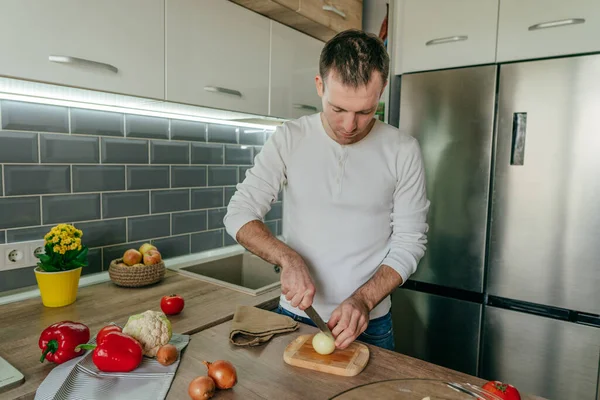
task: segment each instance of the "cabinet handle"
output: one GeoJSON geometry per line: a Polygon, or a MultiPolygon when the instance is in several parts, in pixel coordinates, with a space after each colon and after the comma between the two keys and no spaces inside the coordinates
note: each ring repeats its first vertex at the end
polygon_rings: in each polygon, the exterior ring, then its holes
{"type": "Polygon", "coordinates": [[[309,105],[303,104],[293,104],[293,107],[296,109],[300,109],[312,111],[316,112],[318,110],[317,107],[309,105]]]}
{"type": "Polygon", "coordinates": [[[204,89],[205,91],[221,93],[232,95],[239,97],[242,97],[242,93],[239,91],[231,89],[221,87],[213,86],[205,86],[204,89]]]}
{"type": "Polygon", "coordinates": [[[510,165],[517,165],[521,166],[524,165],[524,158],[526,134],[527,122],[527,112],[519,112],[513,114],[513,122],[512,141],[511,156],[510,165]]]}
{"type": "Polygon", "coordinates": [[[573,18],[571,19],[567,19],[545,22],[536,24],[529,27],[528,30],[531,31],[549,28],[559,27],[571,25],[581,24],[585,23],[585,18],[573,18]]]}
{"type": "Polygon", "coordinates": [[[79,65],[104,69],[118,74],[118,68],[112,65],[100,62],[79,58],[75,57],[58,55],[49,55],[49,62],[79,65]]]}
{"type": "Polygon", "coordinates": [[[441,38],[433,39],[426,42],[426,46],[441,44],[448,43],[463,41],[467,41],[468,37],[467,35],[462,35],[458,36],[453,36],[441,38]]]}
{"type": "Polygon", "coordinates": [[[334,6],[332,5],[325,5],[321,8],[325,11],[333,12],[334,13],[340,16],[345,19],[346,19],[346,15],[345,13],[334,6]]]}

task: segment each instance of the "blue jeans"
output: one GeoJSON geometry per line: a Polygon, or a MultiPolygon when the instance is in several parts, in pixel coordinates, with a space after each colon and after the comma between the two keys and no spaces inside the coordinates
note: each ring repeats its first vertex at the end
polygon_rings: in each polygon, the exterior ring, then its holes
{"type": "MultiPolygon", "coordinates": [[[[394,351],[395,347],[394,333],[392,323],[391,312],[388,312],[387,314],[381,317],[370,320],[367,329],[356,339],[363,342],[386,349],[394,351]]],[[[273,311],[279,314],[288,316],[299,322],[301,322],[313,326],[317,326],[309,319],[292,313],[278,305],[278,307],[273,311]]]]}

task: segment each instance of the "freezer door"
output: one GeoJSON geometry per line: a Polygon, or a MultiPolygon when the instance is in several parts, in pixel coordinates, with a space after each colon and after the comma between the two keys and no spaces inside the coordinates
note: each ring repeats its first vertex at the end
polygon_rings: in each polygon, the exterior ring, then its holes
{"type": "Polygon", "coordinates": [[[481,314],[482,305],[465,301],[399,288],[392,294],[392,317],[395,336],[395,344],[397,352],[472,375],[477,375],[481,314]]]}
{"type": "Polygon", "coordinates": [[[500,70],[497,139],[492,209],[488,287],[488,294],[600,315],[600,188],[600,75],[600,56],[595,55],[502,65],[500,70]]]}
{"type": "Polygon", "coordinates": [[[496,76],[497,66],[483,66],[440,71],[402,75],[400,102],[399,128],[418,139],[424,159],[427,193],[431,203],[428,219],[429,226],[427,251],[412,279],[419,281],[479,292],[483,292],[483,273],[491,163],[496,76]]]}
{"type": "Polygon", "coordinates": [[[481,376],[485,379],[493,379],[509,382],[517,387],[522,392],[533,394],[549,399],[563,399],[594,400],[596,396],[596,390],[600,353],[600,328],[581,325],[513,311],[485,306],[484,329],[482,349],[482,371],[481,376]]]}

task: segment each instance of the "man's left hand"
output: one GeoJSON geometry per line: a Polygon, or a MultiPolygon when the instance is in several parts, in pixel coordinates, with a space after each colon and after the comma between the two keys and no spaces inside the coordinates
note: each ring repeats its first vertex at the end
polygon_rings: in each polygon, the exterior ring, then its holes
{"type": "Polygon", "coordinates": [[[369,310],[367,304],[362,300],[356,297],[351,296],[339,305],[333,312],[328,322],[328,326],[331,330],[333,335],[336,339],[335,344],[338,349],[344,349],[350,345],[359,335],[366,330],[369,320],[369,310]]]}

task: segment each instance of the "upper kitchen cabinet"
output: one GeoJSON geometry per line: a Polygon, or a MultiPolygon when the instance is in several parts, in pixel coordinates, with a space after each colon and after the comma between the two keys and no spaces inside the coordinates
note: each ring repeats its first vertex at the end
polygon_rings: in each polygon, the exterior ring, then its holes
{"type": "Polygon", "coordinates": [[[296,118],[321,111],[321,100],[317,93],[315,83],[315,77],[318,73],[319,58],[324,43],[272,20],[271,67],[271,104],[270,115],[286,118],[296,118]]]}
{"type": "Polygon", "coordinates": [[[0,36],[4,38],[0,60],[0,75],[17,78],[160,99],[164,99],[164,0],[106,0],[98,2],[87,2],[76,0],[20,0],[16,1],[3,1],[1,7],[2,22],[0,26],[0,36]]]}
{"type": "Polygon", "coordinates": [[[548,57],[571,54],[600,51],[600,0],[526,0],[500,0],[500,6],[497,51],[497,62],[548,57]]]}
{"type": "Polygon", "coordinates": [[[351,28],[362,29],[362,22],[363,0],[230,0],[245,7],[320,40],[327,41],[340,32],[351,28]]]}
{"type": "Polygon", "coordinates": [[[166,66],[167,100],[172,101],[264,115],[268,115],[270,21],[266,18],[226,0],[166,0],[166,66]]]}
{"type": "Polygon", "coordinates": [[[402,19],[399,39],[401,52],[400,70],[396,69],[396,74],[418,71],[431,70],[470,65],[493,63],[495,58],[498,0],[458,0],[454,1],[440,0],[404,0],[403,9],[399,10],[402,19]]]}

